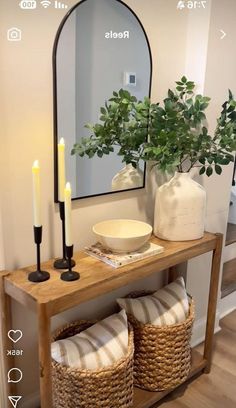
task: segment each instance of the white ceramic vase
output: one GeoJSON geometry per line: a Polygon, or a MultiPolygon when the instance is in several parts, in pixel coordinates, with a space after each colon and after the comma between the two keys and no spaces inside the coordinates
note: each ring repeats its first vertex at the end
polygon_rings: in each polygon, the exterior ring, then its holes
{"type": "Polygon", "coordinates": [[[113,178],[112,181],[112,191],[123,190],[134,188],[143,187],[144,175],[143,171],[138,168],[134,168],[131,163],[122,168],[113,178]]]}
{"type": "Polygon", "coordinates": [[[162,185],[157,191],[156,195],[154,219],[154,234],[159,238],[171,241],[181,241],[198,239],[202,237],[204,233],[206,202],[206,192],[203,187],[192,179],[190,173],[180,173],[176,172],[173,178],[168,182],[162,185]]]}

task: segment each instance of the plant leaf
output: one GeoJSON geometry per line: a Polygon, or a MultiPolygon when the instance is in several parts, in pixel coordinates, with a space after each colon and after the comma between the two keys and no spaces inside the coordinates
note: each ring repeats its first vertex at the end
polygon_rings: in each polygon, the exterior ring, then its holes
{"type": "Polygon", "coordinates": [[[206,173],[209,178],[212,174],[213,172],[213,170],[211,166],[210,166],[208,166],[206,170],[206,173]]]}
{"type": "Polygon", "coordinates": [[[215,167],[215,172],[219,175],[221,175],[222,171],[222,170],[221,166],[220,166],[216,164],[215,167]]]}

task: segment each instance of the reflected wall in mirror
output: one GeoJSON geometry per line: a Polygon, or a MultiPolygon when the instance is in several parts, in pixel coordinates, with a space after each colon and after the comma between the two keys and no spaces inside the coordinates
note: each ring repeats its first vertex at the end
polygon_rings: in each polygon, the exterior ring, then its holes
{"type": "Polygon", "coordinates": [[[125,189],[144,187],[145,179],[145,165],[141,162],[140,167],[137,171],[130,165],[124,169],[125,163],[122,163],[122,157],[117,155],[117,150],[107,156],[90,158],[86,157],[72,156],[71,151],[75,143],[80,143],[82,137],[89,137],[90,133],[85,124],[99,122],[100,114],[100,109],[115,91],[122,89],[127,90],[139,100],[150,95],[152,70],[152,63],[149,43],[144,29],[139,19],[129,7],[119,0],[84,0],[77,4],[67,15],[60,25],[55,41],[53,54],[54,76],[54,143],[55,165],[55,200],[58,200],[58,181],[57,148],[60,138],[64,138],[66,146],[65,162],[66,170],[66,179],[72,183],[73,199],[109,193],[125,189]],[[125,179],[125,185],[119,182],[125,179]]]}

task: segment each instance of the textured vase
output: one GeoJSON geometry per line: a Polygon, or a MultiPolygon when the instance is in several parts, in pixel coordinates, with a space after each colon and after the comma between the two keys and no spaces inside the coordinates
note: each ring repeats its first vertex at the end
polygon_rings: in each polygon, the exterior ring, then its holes
{"type": "Polygon", "coordinates": [[[157,191],[156,195],[154,219],[154,234],[159,238],[172,241],[181,241],[198,239],[202,237],[204,233],[206,202],[206,193],[203,187],[192,179],[190,173],[180,173],[176,172],[173,178],[168,182],[162,185],[157,191]]]}
{"type": "Polygon", "coordinates": [[[134,168],[131,163],[122,168],[113,178],[112,181],[112,191],[123,190],[141,187],[143,187],[144,177],[144,173],[138,168],[134,168]]]}

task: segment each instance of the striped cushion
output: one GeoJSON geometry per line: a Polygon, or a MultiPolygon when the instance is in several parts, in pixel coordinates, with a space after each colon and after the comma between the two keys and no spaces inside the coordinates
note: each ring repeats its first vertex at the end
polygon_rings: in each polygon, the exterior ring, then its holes
{"type": "Polygon", "coordinates": [[[117,299],[118,305],[128,313],[132,314],[138,321],[145,324],[150,323],[154,325],[164,326],[183,322],[188,317],[189,311],[189,307],[188,296],[186,292],[184,280],[181,276],[177,280],[160,289],[151,295],[135,298],[121,298],[117,299]]]}
{"type": "Polygon", "coordinates": [[[85,330],[73,336],[66,339],[56,341],[51,344],[51,354],[53,359],[59,363],[71,367],[75,367],[83,369],[94,370],[114,364],[118,360],[127,354],[128,350],[128,330],[127,317],[125,311],[123,310],[119,313],[108,317],[85,330]]]}

